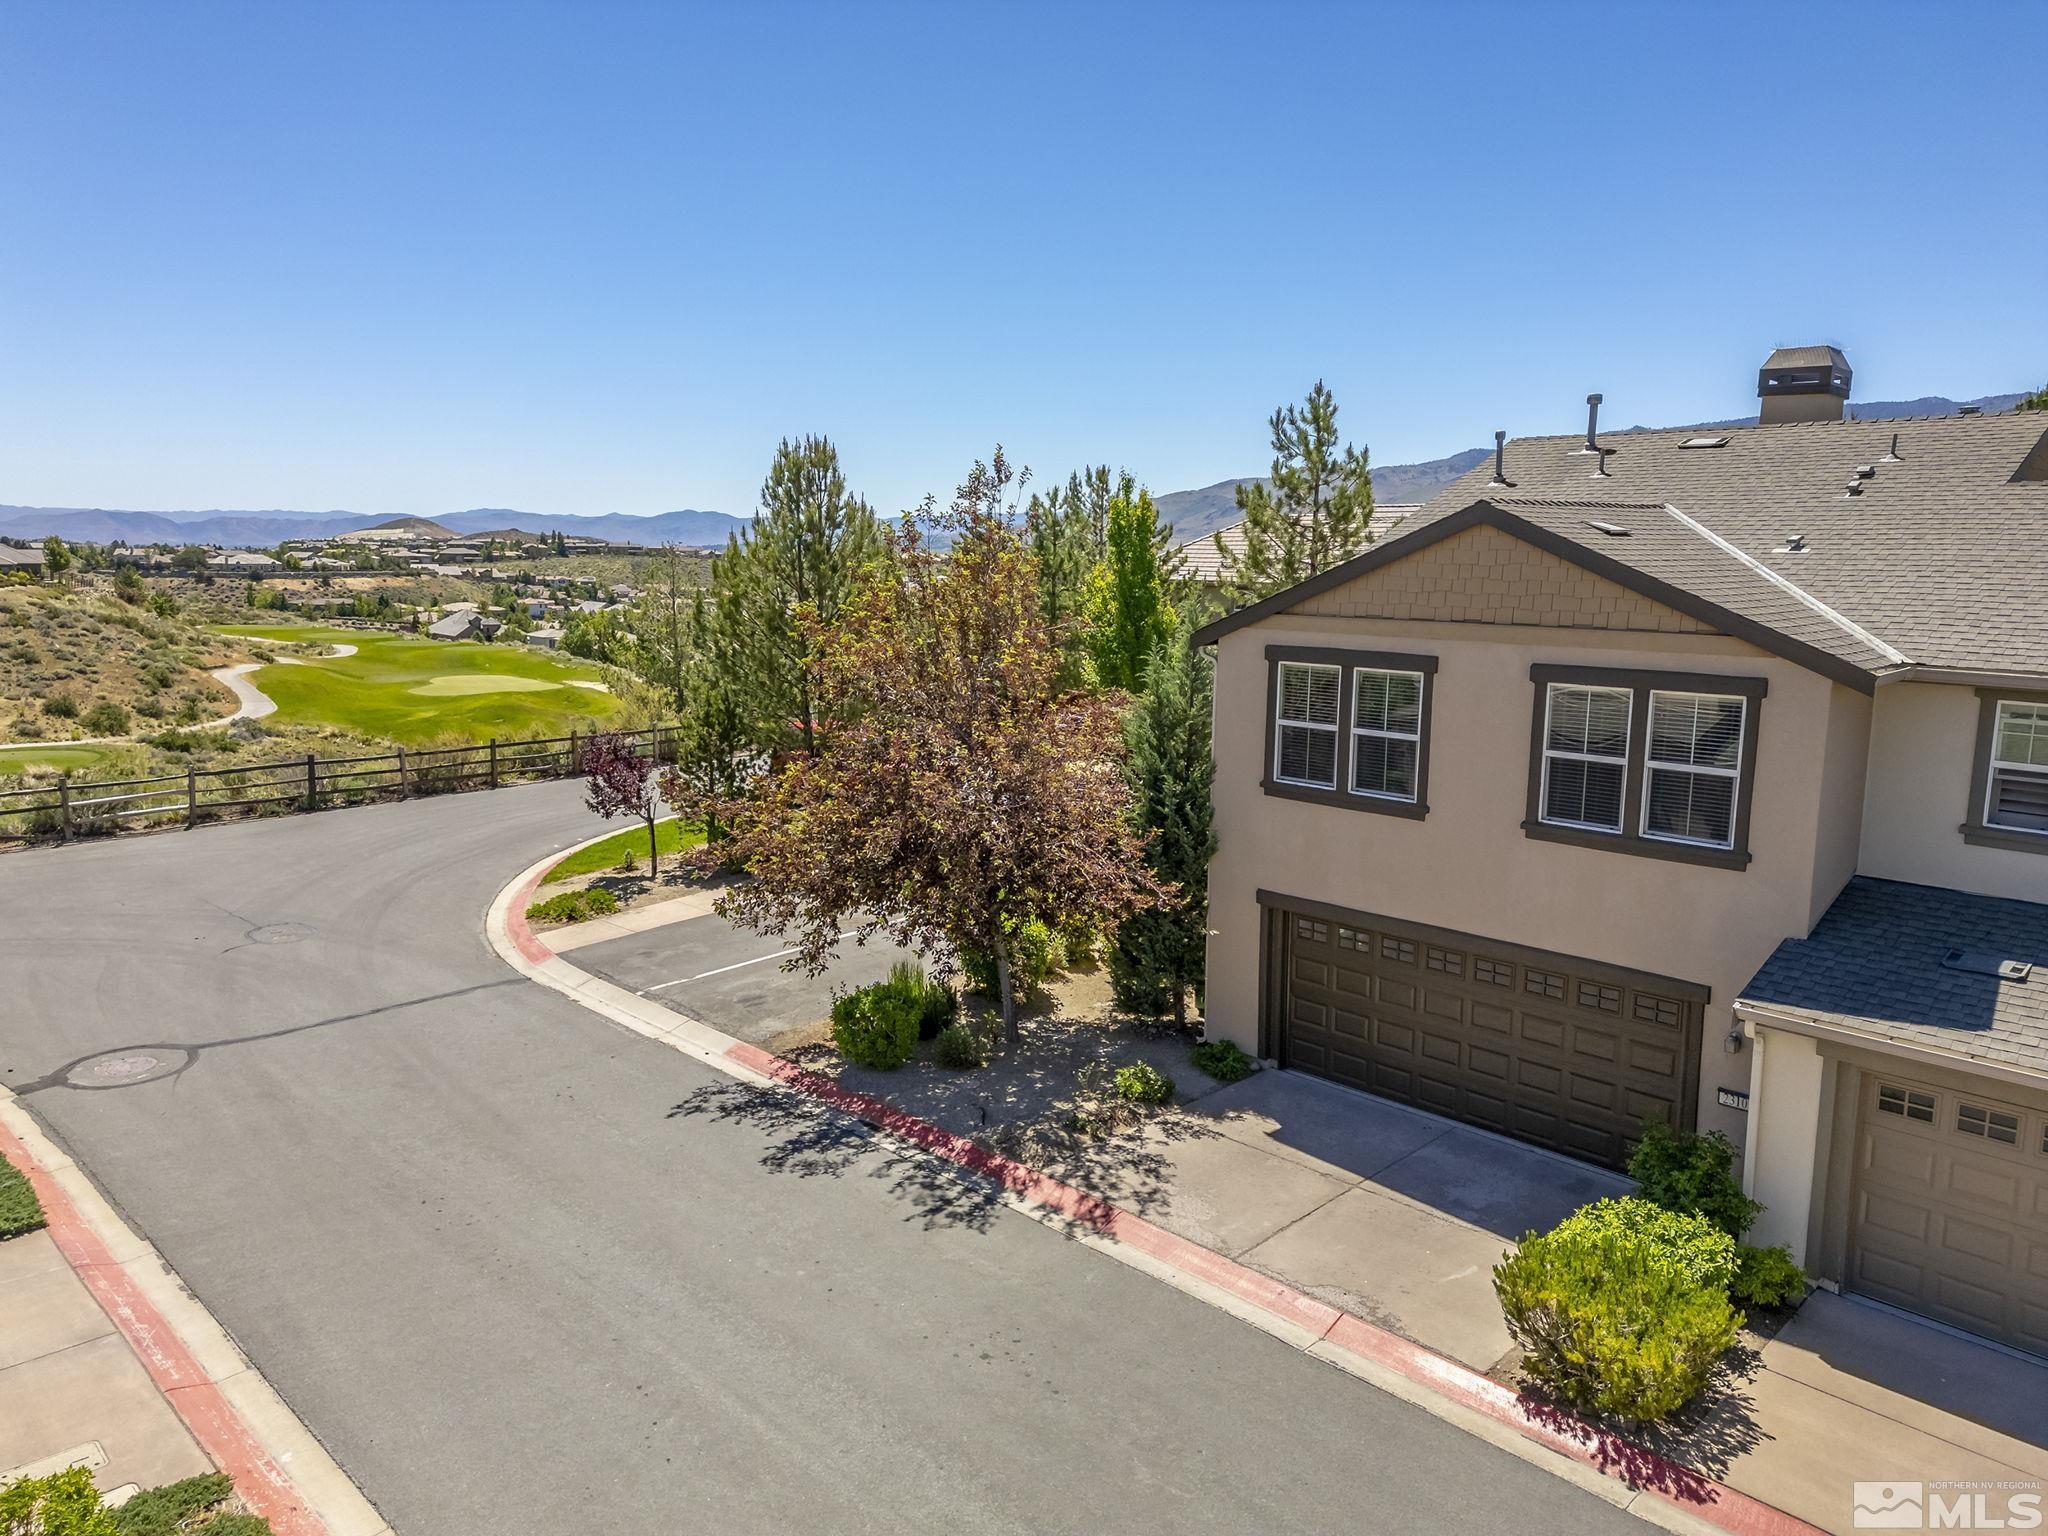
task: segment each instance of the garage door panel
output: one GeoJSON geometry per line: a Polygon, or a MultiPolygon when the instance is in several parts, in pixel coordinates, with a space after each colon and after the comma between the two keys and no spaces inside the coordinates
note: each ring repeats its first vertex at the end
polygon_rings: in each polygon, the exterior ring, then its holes
{"type": "Polygon", "coordinates": [[[2041,1140],[2048,1131],[2048,1104],[2003,1104],[1933,1084],[1870,1072],[1862,1085],[1845,1283],[1851,1289],[2020,1348],[2048,1353],[2048,1157],[2041,1140]],[[2013,1140],[1981,1134],[1986,1126],[2003,1125],[2013,1140]]]}
{"type": "Polygon", "coordinates": [[[1526,965],[1484,953],[1488,941],[1474,938],[1468,946],[1378,920],[1326,924],[1295,914],[1286,923],[1290,952],[1283,1052],[1288,1065],[1606,1164],[1619,1165],[1646,1118],[1689,1124],[1699,1029],[1699,1007],[1655,992],[1638,992],[1619,974],[1592,963],[1557,956],[1552,964],[1526,965]]]}

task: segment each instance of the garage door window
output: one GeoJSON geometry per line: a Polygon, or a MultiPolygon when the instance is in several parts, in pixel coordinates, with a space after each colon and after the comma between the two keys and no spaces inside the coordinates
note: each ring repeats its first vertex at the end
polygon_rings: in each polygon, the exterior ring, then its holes
{"type": "Polygon", "coordinates": [[[1335,788],[1338,735],[1338,705],[1341,676],[1339,667],[1298,663],[1282,663],[1279,668],[1276,776],[1283,782],[1311,787],[1335,788]]]}
{"type": "Polygon", "coordinates": [[[1549,690],[1544,753],[1543,820],[1553,825],[1618,833],[1622,825],[1629,734],[1630,694],[1624,689],[1553,685],[1549,690]]]}
{"type": "Polygon", "coordinates": [[[1958,1107],[1957,1130],[1966,1134],[2009,1145],[2018,1145],[2019,1122],[2016,1116],[1968,1103],[1960,1103],[1958,1107]]]}
{"type": "Polygon", "coordinates": [[[1931,1095],[1891,1085],[1880,1085],[1876,1104],[1880,1112],[1932,1124],[1934,1119],[1934,1100],[1931,1095]]]}

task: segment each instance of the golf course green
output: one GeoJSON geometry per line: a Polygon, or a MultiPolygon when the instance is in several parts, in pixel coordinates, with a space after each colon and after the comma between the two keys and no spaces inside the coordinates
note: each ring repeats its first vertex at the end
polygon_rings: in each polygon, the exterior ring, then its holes
{"type": "Polygon", "coordinates": [[[104,749],[90,744],[81,746],[0,747],[0,779],[19,777],[31,769],[46,769],[77,774],[94,768],[105,761],[110,754],[104,749]]]}
{"type": "Polygon", "coordinates": [[[619,702],[601,687],[601,672],[588,663],[511,643],[448,642],[389,633],[308,626],[221,626],[221,632],[258,640],[356,646],[356,654],[273,663],[250,675],[252,683],[277,702],[276,724],[330,725],[406,745],[453,737],[479,741],[559,736],[602,727],[619,713],[619,702]]]}

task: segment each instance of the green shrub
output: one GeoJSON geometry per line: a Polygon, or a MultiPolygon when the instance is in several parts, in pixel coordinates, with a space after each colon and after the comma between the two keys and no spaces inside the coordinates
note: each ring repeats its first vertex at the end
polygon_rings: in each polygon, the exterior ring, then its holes
{"type": "Polygon", "coordinates": [[[129,727],[130,719],[128,710],[116,702],[103,700],[92,705],[83,715],[80,723],[91,735],[114,736],[126,733],[129,727]]]}
{"type": "MultiPolygon", "coordinates": [[[[187,1478],[174,1483],[141,1491],[112,1513],[115,1528],[124,1536],[175,1536],[185,1519],[225,1501],[233,1491],[230,1477],[216,1473],[187,1478]]],[[[202,1527],[209,1533],[221,1529],[217,1520],[202,1527]]]]}
{"type": "Polygon", "coordinates": [[[1780,1246],[1761,1248],[1744,1244],[1738,1248],[1735,1275],[1730,1287],[1731,1299],[1746,1306],[1780,1308],[1793,1305],[1805,1296],[1807,1280],[1805,1273],[1792,1259],[1787,1248],[1780,1246]]]}
{"type": "Polygon", "coordinates": [[[4,1158],[0,1158],[0,1240],[37,1230],[45,1225],[45,1216],[28,1178],[4,1158]]]}
{"type": "MultiPolygon", "coordinates": [[[[1019,1003],[1027,1000],[1066,964],[1066,947],[1054,930],[1041,920],[1034,918],[1019,922],[1004,920],[1009,939],[1012,995],[1019,1003]]],[[[977,950],[963,950],[957,958],[963,974],[974,989],[993,998],[997,991],[996,963],[993,954],[977,950]]]]}
{"type": "Polygon", "coordinates": [[[969,1070],[984,1067],[988,1058],[987,1042],[979,1032],[970,1026],[955,1023],[945,1027],[935,1036],[933,1057],[940,1065],[957,1070],[969,1070]]]}
{"type": "Polygon", "coordinates": [[[76,700],[66,693],[54,691],[42,700],[42,709],[44,714],[53,718],[77,718],[80,712],[80,708],[76,700]]]}
{"type": "Polygon", "coordinates": [[[1170,1077],[1145,1062],[1121,1068],[1115,1073],[1114,1084],[1118,1097],[1128,1102],[1157,1105],[1169,1102],[1174,1094],[1174,1085],[1170,1077]]]}
{"type": "Polygon", "coordinates": [[[1135,965],[1123,944],[1110,946],[1108,954],[1108,971],[1113,1003],[1120,1012],[1145,1018],[1160,1018],[1170,1010],[1172,1002],[1170,990],[1153,967],[1135,965]]]}
{"type": "Polygon", "coordinates": [[[1100,930],[1085,922],[1071,920],[1058,926],[1058,938],[1062,956],[1060,968],[1093,963],[1103,950],[1104,938],[1100,930]]]}
{"type": "Polygon", "coordinates": [[[878,1070],[895,1070],[909,1060],[918,1042],[919,1004],[885,982],[840,995],[832,1006],[831,1025],[835,1045],[850,1063],[878,1070]]]}
{"type": "Polygon", "coordinates": [[[931,980],[921,965],[911,960],[899,960],[893,965],[886,981],[882,984],[915,1009],[918,1016],[918,1038],[922,1041],[932,1040],[953,1023],[957,1013],[958,1001],[951,987],[931,980]]]}
{"type": "Polygon", "coordinates": [[[1688,1403],[1704,1387],[1721,1355],[1733,1345],[1742,1316],[1730,1305],[1725,1288],[1733,1273],[1732,1240],[1704,1220],[1632,1200],[1606,1201],[1573,1215],[1547,1234],[1531,1234],[1492,1273],[1509,1332],[1523,1350],[1526,1374],[1578,1408],[1637,1423],[1661,1420],[1688,1403]]]}
{"type": "Polygon", "coordinates": [[[1664,1121],[1648,1122],[1628,1164],[1628,1172],[1637,1182],[1641,1197],[1667,1209],[1701,1215],[1739,1242],[1763,1207],[1745,1195],[1732,1172],[1734,1149],[1726,1137],[1717,1132],[1702,1135],[1677,1130],[1664,1121]]]}
{"type": "Polygon", "coordinates": [[[616,913],[619,909],[618,898],[609,890],[599,886],[561,893],[528,907],[526,913],[528,922],[554,922],[573,923],[616,913]]]}
{"type": "Polygon", "coordinates": [[[0,1531],[9,1536],[124,1536],[109,1510],[104,1509],[89,1470],[76,1466],[44,1477],[19,1479],[0,1489],[0,1531]]]}
{"type": "Polygon", "coordinates": [[[1206,1041],[1193,1049],[1192,1058],[1196,1067],[1207,1075],[1225,1084],[1241,1081],[1258,1070],[1258,1063],[1232,1040],[1206,1041]]]}

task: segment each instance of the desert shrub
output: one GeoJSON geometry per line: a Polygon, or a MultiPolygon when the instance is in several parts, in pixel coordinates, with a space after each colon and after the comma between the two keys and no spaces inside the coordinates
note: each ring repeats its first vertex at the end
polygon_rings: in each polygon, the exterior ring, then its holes
{"type": "Polygon", "coordinates": [[[528,907],[526,917],[529,922],[579,922],[619,911],[618,898],[609,890],[598,886],[586,889],[564,892],[528,907]]]}
{"type": "Polygon", "coordinates": [[[840,995],[832,1004],[831,1025],[834,1043],[848,1062],[878,1070],[895,1070],[909,1060],[918,1042],[919,1003],[884,982],[840,995]]]}
{"type": "Polygon", "coordinates": [[[104,1508],[89,1471],[82,1467],[72,1467],[44,1477],[18,1479],[0,1489],[0,1531],[10,1536],[123,1536],[110,1511],[104,1508]]]}
{"type": "Polygon", "coordinates": [[[958,1070],[969,1070],[984,1066],[988,1058],[987,1042],[979,1032],[970,1026],[956,1023],[942,1028],[935,1037],[933,1056],[939,1065],[958,1070]]]}
{"type": "Polygon", "coordinates": [[[47,695],[42,701],[42,710],[45,715],[53,718],[76,719],[81,711],[76,699],[64,692],[56,691],[47,695]]]}
{"type": "Polygon", "coordinates": [[[1193,1049],[1192,1058],[1196,1067],[1207,1075],[1226,1084],[1238,1082],[1258,1070],[1257,1062],[1232,1040],[1206,1041],[1193,1049]]]}
{"type": "Polygon", "coordinates": [[[1702,1215],[1738,1242],[1763,1208],[1744,1194],[1733,1172],[1734,1149],[1726,1137],[1717,1132],[1702,1134],[1679,1131],[1663,1121],[1648,1122],[1628,1164],[1628,1173],[1636,1180],[1641,1197],[1669,1210],[1702,1215]]]}
{"type": "Polygon", "coordinates": [[[27,1177],[4,1158],[0,1158],[0,1240],[39,1229],[45,1224],[45,1215],[27,1177]]]}
{"type": "MultiPolygon", "coordinates": [[[[232,1479],[221,1473],[199,1475],[139,1492],[112,1513],[114,1527],[124,1536],[171,1536],[185,1528],[181,1522],[226,1500],[232,1492],[232,1479]]],[[[211,1533],[222,1529],[218,1520],[207,1522],[201,1529],[211,1533]]]]}
{"type": "Polygon", "coordinates": [[[931,979],[920,964],[909,960],[900,960],[894,964],[884,985],[915,1007],[918,1017],[918,1038],[922,1041],[934,1040],[953,1023],[957,1015],[958,1000],[951,987],[931,979]]]}
{"type": "Polygon", "coordinates": [[[1722,1354],[1734,1343],[1742,1317],[1729,1303],[1726,1287],[1734,1268],[1732,1239],[1704,1219],[1631,1200],[1604,1201],[1573,1215],[1547,1234],[1531,1234],[1493,1270],[1494,1284],[1510,1334],[1525,1353],[1525,1373],[1574,1406],[1630,1422],[1655,1422],[1677,1411],[1701,1391],[1722,1354]]]}
{"type": "Polygon", "coordinates": [[[124,734],[129,729],[129,713],[123,706],[112,701],[103,700],[92,705],[82,716],[81,723],[88,732],[95,735],[112,736],[124,734]]]}
{"type": "Polygon", "coordinates": [[[1061,924],[1058,929],[1058,938],[1063,957],[1061,966],[1068,967],[1093,963],[1102,953],[1104,939],[1100,930],[1085,922],[1070,921],[1061,924]]]}
{"type": "Polygon", "coordinates": [[[1117,1096],[1128,1102],[1151,1105],[1168,1103],[1174,1095],[1174,1085],[1170,1077],[1147,1063],[1138,1063],[1118,1069],[1113,1081],[1117,1096]]]}
{"type": "Polygon", "coordinates": [[[1744,1244],[1737,1249],[1735,1276],[1730,1287],[1731,1299],[1746,1306],[1777,1308],[1791,1306],[1804,1298],[1807,1281],[1805,1273],[1793,1260],[1787,1248],[1780,1246],[1762,1248],[1744,1244]]]}
{"type": "Polygon", "coordinates": [[[631,875],[637,872],[639,862],[637,853],[629,847],[618,862],[617,869],[622,873],[631,875]]]}

